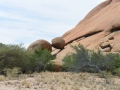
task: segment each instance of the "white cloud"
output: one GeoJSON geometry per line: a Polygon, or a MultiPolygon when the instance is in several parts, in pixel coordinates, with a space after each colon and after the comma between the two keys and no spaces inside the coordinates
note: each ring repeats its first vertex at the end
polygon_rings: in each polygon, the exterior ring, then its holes
{"type": "Polygon", "coordinates": [[[11,43],[24,43],[26,47],[31,43],[36,40],[40,39],[44,39],[49,41],[50,42],[55,37],[60,36],[70,29],[74,27],[88,12],[98,4],[105,0],[92,0],[94,1],[88,0],[46,0],[0,0],[0,42],[8,44],[11,43]]]}

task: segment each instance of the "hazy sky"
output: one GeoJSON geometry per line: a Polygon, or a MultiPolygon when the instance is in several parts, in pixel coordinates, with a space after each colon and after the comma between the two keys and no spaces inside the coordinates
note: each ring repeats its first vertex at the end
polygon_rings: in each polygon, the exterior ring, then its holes
{"type": "Polygon", "coordinates": [[[1,43],[10,44],[16,44],[23,43],[25,47],[28,47],[28,45],[36,40],[40,39],[44,39],[50,42],[51,44],[51,40],[56,37],[61,36],[67,31],[71,29],[93,8],[104,0],[0,0],[0,41],[1,43]]]}

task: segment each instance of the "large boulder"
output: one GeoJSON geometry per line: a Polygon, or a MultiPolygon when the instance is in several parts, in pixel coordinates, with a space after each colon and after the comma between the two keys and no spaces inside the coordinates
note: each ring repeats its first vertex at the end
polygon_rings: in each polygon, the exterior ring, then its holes
{"type": "Polygon", "coordinates": [[[65,40],[61,37],[57,37],[53,39],[52,42],[52,46],[55,48],[59,49],[63,49],[65,45],[65,40]]]}
{"type": "Polygon", "coordinates": [[[38,47],[39,47],[43,50],[44,49],[48,49],[46,50],[52,51],[52,49],[51,45],[48,41],[41,39],[39,40],[37,40],[32,43],[28,46],[27,50],[32,52],[38,47]]]}

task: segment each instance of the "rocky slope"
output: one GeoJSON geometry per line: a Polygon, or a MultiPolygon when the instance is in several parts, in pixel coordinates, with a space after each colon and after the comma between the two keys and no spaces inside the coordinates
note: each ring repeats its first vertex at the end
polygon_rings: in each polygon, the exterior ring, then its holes
{"type": "Polygon", "coordinates": [[[68,31],[64,34],[62,36],[62,40],[61,37],[59,39],[58,37],[52,40],[52,45],[50,46],[58,45],[59,47],[59,49],[56,49],[52,47],[52,54],[56,56],[56,59],[51,61],[55,62],[56,66],[57,66],[61,67],[63,63],[62,62],[63,57],[68,53],[71,52],[73,52],[73,50],[70,46],[70,44],[73,45],[78,45],[79,43],[83,45],[85,47],[92,50],[98,48],[102,51],[105,52],[118,52],[120,49],[120,0],[106,0],[98,5],[89,12],[74,28],[68,31]],[[62,46],[66,46],[62,49],[60,49],[61,44],[62,46]],[[58,44],[59,42],[60,46],[58,44]],[[64,43],[65,40],[65,45],[64,43]]]}
{"type": "Polygon", "coordinates": [[[61,61],[64,56],[68,53],[73,51],[69,45],[69,44],[76,45],[79,43],[80,43],[86,47],[86,48],[90,49],[94,49],[98,48],[102,50],[100,51],[107,52],[118,52],[120,49],[120,0],[108,0],[101,3],[88,13],[83,20],[80,21],[75,27],[64,34],[63,34],[62,38],[65,40],[66,44],[65,48],[59,52],[59,50],[58,49],[54,49],[52,52],[53,55],[57,53],[55,62],[59,63],[63,63],[61,61]]]}

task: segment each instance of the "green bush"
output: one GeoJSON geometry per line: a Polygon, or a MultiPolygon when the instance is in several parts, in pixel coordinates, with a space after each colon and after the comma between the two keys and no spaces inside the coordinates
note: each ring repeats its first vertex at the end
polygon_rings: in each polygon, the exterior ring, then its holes
{"type": "Polygon", "coordinates": [[[23,45],[10,45],[12,44],[6,45],[1,43],[0,46],[0,73],[4,73],[4,71],[3,71],[5,68],[12,69],[15,67],[19,67],[20,68],[22,73],[31,73],[35,71],[39,71],[37,72],[44,70],[44,68],[47,62],[48,62],[53,59],[53,57],[49,51],[47,50],[41,50],[40,48],[36,49],[34,53],[32,53],[28,51],[23,47],[21,46],[23,45]]]}
{"type": "Polygon", "coordinates": [[[54,58],[51,54],[51,52],[45,49],[43,50],[39,49],[41,48],[39,47],[37,48],[36,48],[33,54],[32,53],[33,59],[31,60],[32,68],[33,66],[33,71],[35,71],[39,72],[45,70],[45,68],[47,64],[50,60],[54,59],[54,58]]]}
{"type": "Polygon", "coordinates": [[[88,59],[89,57],[88,50],[83,47],[83,46],[79,44],[77,48],[77,46],[70,46],[74,49],[72,50],[75,50],[76,53],[70,53],[66,56],[65,56],[63,60],[64,64],[64,68],[66,68],[66,70],[80,71],[78,70],[82,69],[83,66],[86,66],[86,62],[90,60],[88,59]]]}
{"type": "Polygon", "coordinates": [[[53,71],[54,69],[54,63],[50,61],[45,65],[45,68],[44,69],[48,71],[53,71]]]}
{"type": "Polygon", "coordinates": [[[31,56],[30,53],[25,50],[26,49],[21,46],[23,45],[5,45],[1,44],[0,47],[0,72],[2,72],[4,68],[8,68],[19,67],[23,70],[21,71],[25,70],[24,71],[29,69],[29,67],[25,64],[28,64],[31,56]]]}
{"type": "Polygon", "coordinates": [[[107,61],[106,70],[112,72],[110,73],[114,74],[116,73],[114,71],[118,68],[120,68],[120,53],[110,53],[106,55],[107,59],[106,57],[107,61]]]}
{"type": "Polygon", "coordinates": [[[74,49],[72,50],[75,50],[75,53],[70,53],[65,56],[63,60],[64,64],[64,68],[69,71],[70,71],[70,70],[79,72],[80,71],[96,72],[98,72],[98,69],[95,68],[96,65],[100,70],[106,70],[108,72],[112,72],[110,73],[114,74],[118,72],[114,71],[118,68],[120,68],[120,53],[113,53],[103,54],[100,50],[94,51],[89,50],[84,48],[83,46],[79,44],[78,46],[70,46],[74,49]]]}
{"type": "Polygon", "coordinates": [[[115,75],[120,76],[120,68],[118,68],[114,70],[115,75]]]}

